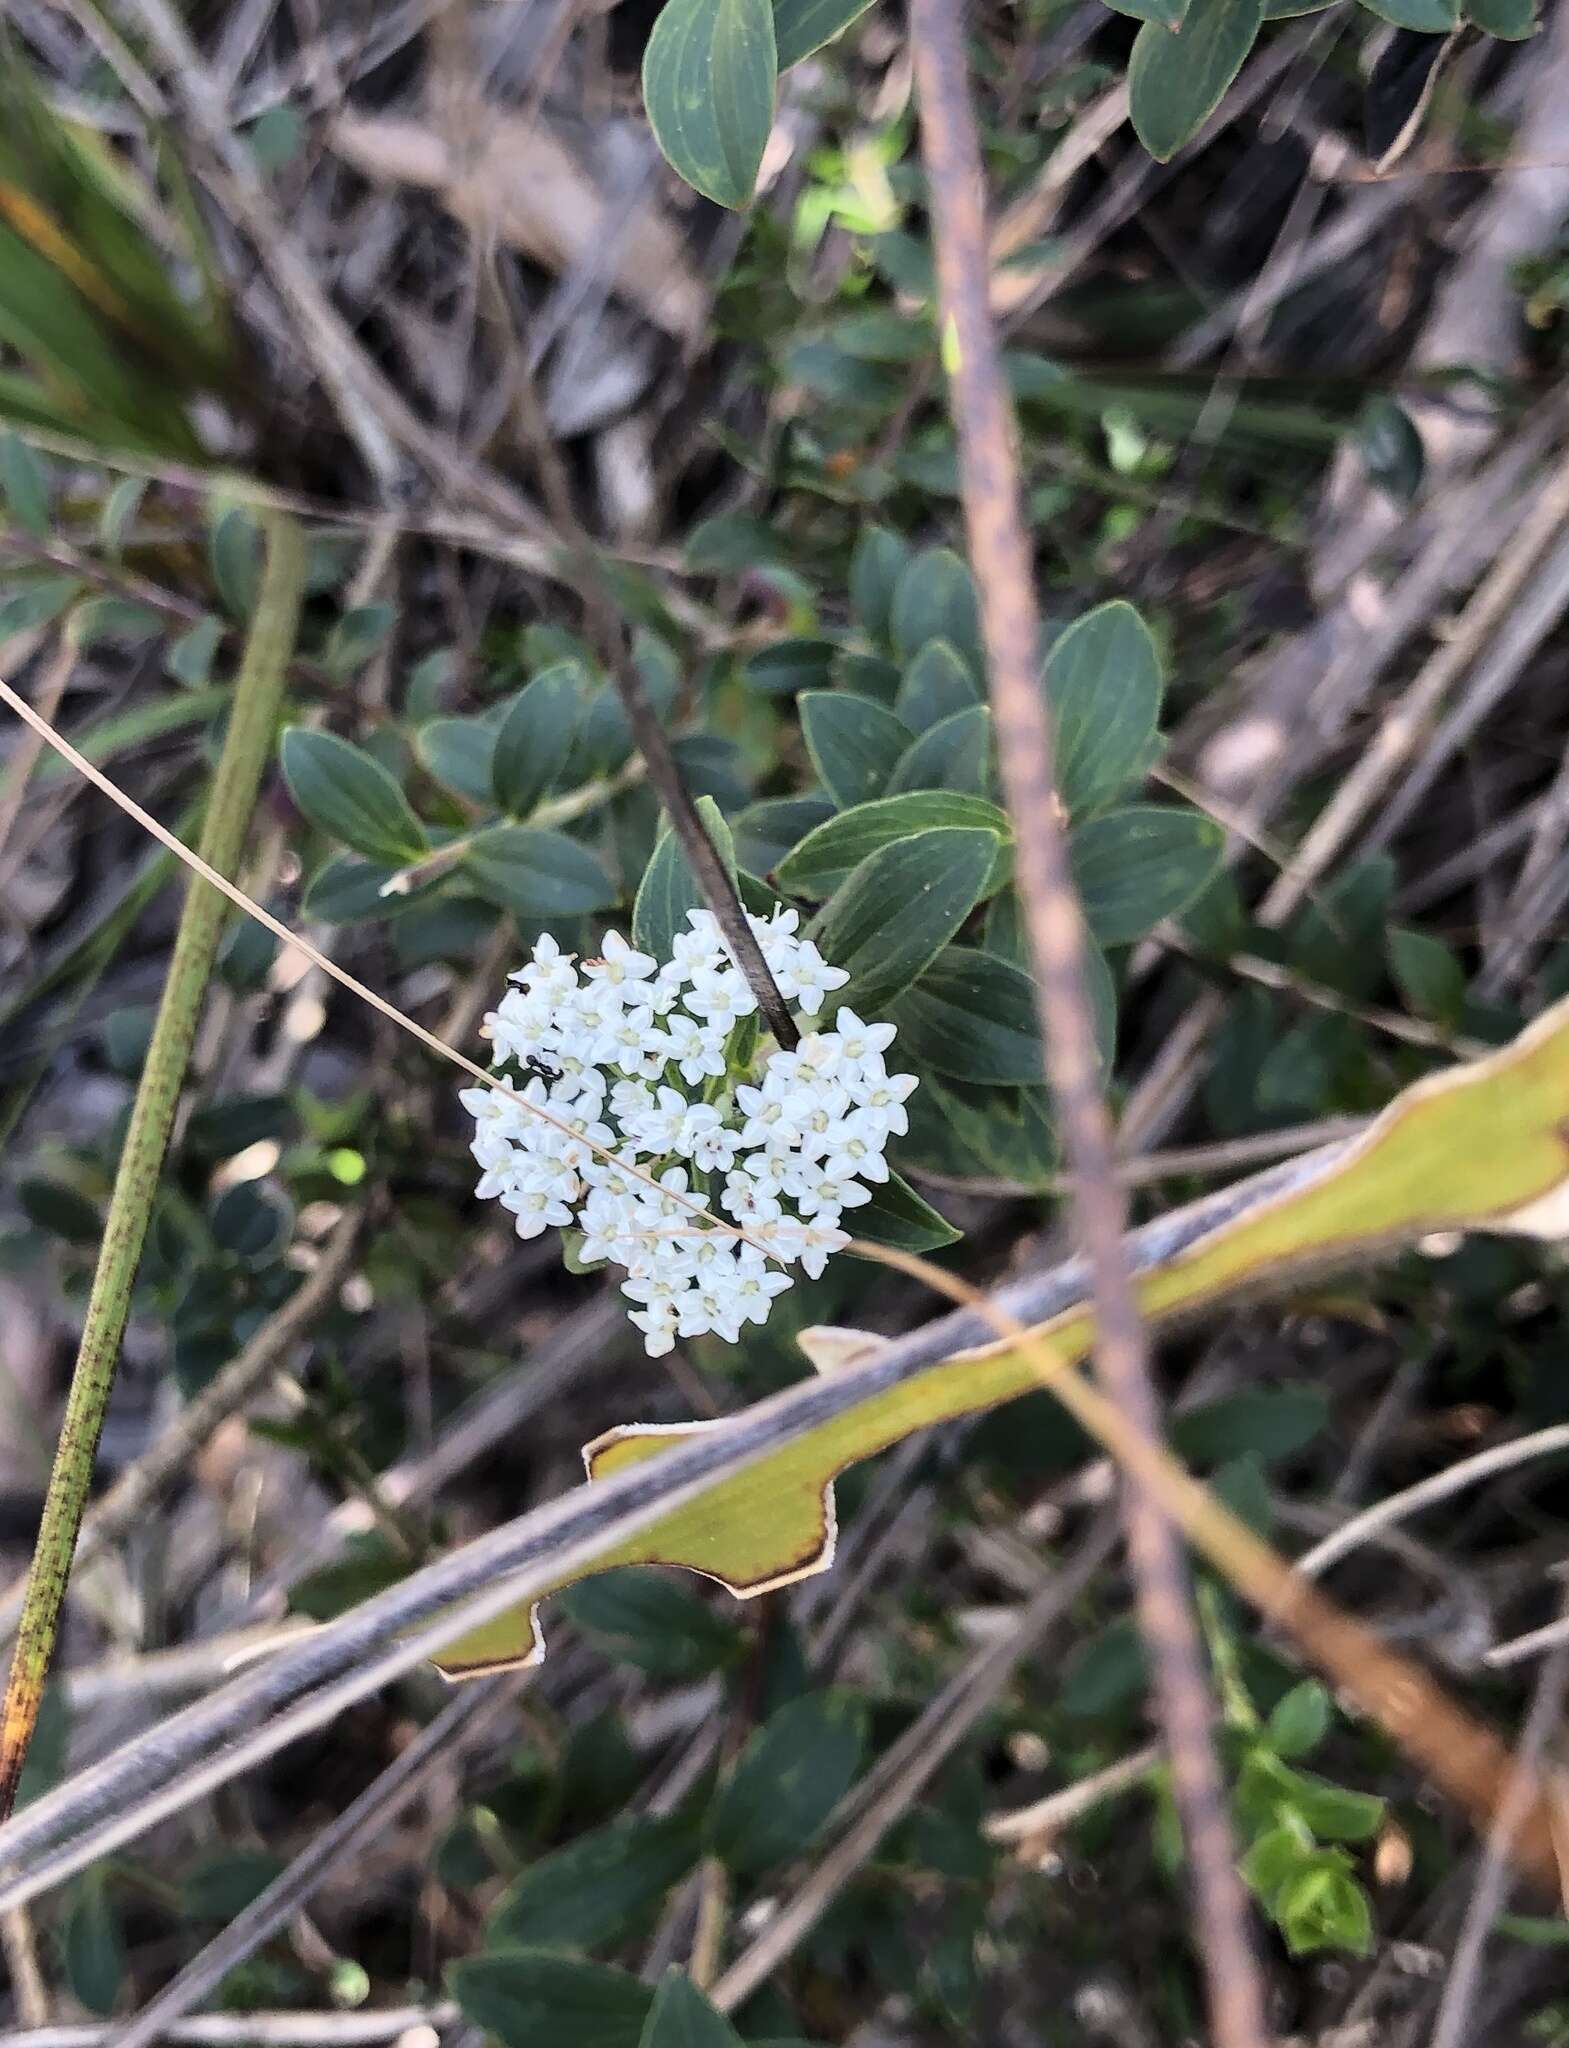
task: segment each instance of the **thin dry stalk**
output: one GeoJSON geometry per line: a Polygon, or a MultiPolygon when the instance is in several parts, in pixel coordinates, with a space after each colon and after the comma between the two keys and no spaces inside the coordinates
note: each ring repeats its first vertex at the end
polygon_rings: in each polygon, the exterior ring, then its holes
{"type": "MultiPolygon", "coordinates": [[[[1052,743],[1040,681],[1041,638],[1011,419],[990,308],[984,185],[958,0],[914,0],[911,23],[941,304],[948,349],[966,525],[979,588],[1002,777],[1017,835],[1016,875],[1030,937],[1050,1086],[1075,1184],[1074,1218],[1090,1271],[1097,1324],[1096,1367],[1109,1394],[1137,1435],[1154,1444],[1161,1428],[1145,1337],[1122,1247],[1126,1213],[1099,1071],[1084,965],[1086,942],[1054,780],[1052,743]]],[[[1221,2048],[1259,2048],[1268,2039],[1263,1994],[1213,1740],[1213,1714],[1182,1544],[1152,1496],[1125,1484],[1122,1500],[1141,1628],[1150,1650],[1159,1710],[1190,1858],[1213,2032],[1221,2048]]]]}

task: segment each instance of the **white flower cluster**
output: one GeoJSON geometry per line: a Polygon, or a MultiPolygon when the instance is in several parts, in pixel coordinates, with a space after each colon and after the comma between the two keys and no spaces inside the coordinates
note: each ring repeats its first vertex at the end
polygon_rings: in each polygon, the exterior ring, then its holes
{"type": "MultiPolygon", "coordinates": [[[[465,1090],[460,1098],[475,1120],[480,1196],[499,1199],[525,1239],[557,1226],[582,1232],[582,1262],[611,1261],[627,1269],[622,1287],[652,1357],[707,1331],[736,1342],[745,1322],[763,1323],[796,1264],[814,1279],[848,1239],[840,1215],[872,1199],[868,1183],[887,1181],[887,1139],[909,1129],[905,1103],[916,1077],[889,1072],[883,1057],[896,1032],[839,1008],[833,1029],[811,1029],[791,1051],[759,1036],[755,999],[709,912],[694,909],[663,965],[610,931],[600,957],[581,964],[544,936],[486,1024],[495,1065],[513,1063],[528,1075],[519,1099],[486,1087],[465,1090]],[[719,1228],[703,1210],[724,1212],[732,1227],[719,1228]]],[[[797,912],[781,907],[769,920],[749,919],[781,994],[808,1019],[848,977],[797,932],[797,912]]]]}

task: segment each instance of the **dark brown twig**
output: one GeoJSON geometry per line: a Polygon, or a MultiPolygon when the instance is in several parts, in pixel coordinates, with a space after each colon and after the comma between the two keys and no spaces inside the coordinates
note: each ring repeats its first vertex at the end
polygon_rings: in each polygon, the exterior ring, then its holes
{"type": "MultiPolygon", "coordinates": [[[[1121,1240],[1126,1220],[1107,1109],[1101,1093],[1091,1005],[1086,991],[1084,922],[1071,874],[1040,671],[1041,638],[1011,420],[990,306],[983,174],[969,89],[960,0],[913,0],[910,21],[939,289],[958,443],[962,501],[978,587],[1003,783],[1017,834],[1016,871],[1035,966],[1048,1078],[1073,1176],[1075,1221],[1090,1271],[1097,1322],[1096,1365],[1106,1389],[1138,1432],[1154,1441],[1161,1426],[1144,1333],[1121,1240]]],[[[1172,1526],[1148,1494],[1128,1485],[1122,1503],[1142,1633],[1149,1646],[1159,1713],[1192,1868],[1199,1942],[1207,1974],[1212,2033],[1219,2048],[1259,2048],[1268,2039],[1262,1990],[1212,1736],[1213,1716],[1183,1550],[1172,1526]]]]}
{"type": "Polygon", "coordinates": [[[797,1045],[799,1033],[752,930],[735,885],[705,827],[673,753],[665,728],[631,657],[622,622],[594,542],[579,517],[570,484],[539,403],[532,377],[519,349],[514,369],[518,408],[538,464],[545,502],[566,546],[568,563],[654,788],[735,963],[743,973],[770,1030],[782,1048],[797,1045]]]}

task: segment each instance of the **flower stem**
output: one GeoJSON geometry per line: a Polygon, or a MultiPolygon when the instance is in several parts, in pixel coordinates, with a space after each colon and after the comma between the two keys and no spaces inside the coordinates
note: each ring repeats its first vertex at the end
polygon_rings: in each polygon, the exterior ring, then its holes
{"type": "MultiPolygon", "coordinates": [[[[199,1014],[226,911],[225,899],[210,883],[193,876],[187,891],[164,989],[121,1153],[30,1573],[0,1723],[0,1821],[10,1814],[37,1719],[135,1279],[199,1014]]],[[[227,879],[237,866],[263,772],[272,748],[286,667],[293,649],[304,578],[304,538],[292,520],[279,516],[269,520],[266,568],[235,689],[227,732],[211,787],[199,849],[202,859],[227,879]]]]}

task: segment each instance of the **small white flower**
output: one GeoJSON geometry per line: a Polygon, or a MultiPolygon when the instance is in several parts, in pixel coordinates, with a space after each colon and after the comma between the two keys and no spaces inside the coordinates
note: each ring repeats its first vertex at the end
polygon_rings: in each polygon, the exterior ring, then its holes
{"type": "Polygon", "coordinates": [[[667,1018],[662,1041],[666,1059],[676,1063],[683,1078],[691,1085],[697,1085],[706,1077],[722,1077],[726,1071],[724,1044],[726,1033],[724,1026],[701,1025],[683,1012],[673,1012],[667,1018]]]}
{"type": "Polygon", "coordinates": [[[693,977],[692,985],[684,1000],[688,1010],[711,1024],[717,1024],[726,1030],[741,1017],[752,1014],[757,1008],[756,998],[739,970],[728,967],[720,970],[709,969],[693,977]]]}
{"type": "MultiPolygon", "coordinates": [[[[600,959],[585,962],[584,971],[588,976],[605,983],[618,985],[645,983],[655,972],[657,964],[653,957],[634,950],[620,934],[612,930],[606,933],[600,959]]],[[[637,1000],[645,999],[640,994],[637,1000]]]]}
{"type": "Polygon", "coordinates": [[[812,940],[801,940],[794,961],[782,965],[776,976],[781,993],[794,1002],[807,1016],[815,1016],[820,1008],[824,995],[844,985],[849,979],[848,971],[828,965],[812,940]]]}

